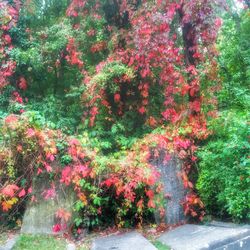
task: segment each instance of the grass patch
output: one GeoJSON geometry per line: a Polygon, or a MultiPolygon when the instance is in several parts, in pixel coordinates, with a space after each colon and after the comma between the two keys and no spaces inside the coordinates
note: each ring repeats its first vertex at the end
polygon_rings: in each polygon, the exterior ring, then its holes
{"type": "Polygon", "coordinates": [[[157,241],[152,242],[155,247],[159,250],[170,250],[171,248],[164,244],[159,241],[155,240],[157,241]]]}
{"type": "Polygon", "coordinates": [[[58,239],[52,236],[38,235],[30,235],[26,234],[20,236],[16,244],[13,249],[14,250],[32,250],[36,249],[52,250],[62,250],[66,249],[66,244],[65,240],[61,239],[58,239]]]}
{"type": "Polygon", "coordinates": [[[0,233],[0,245],[5,245],[6,242],[8,238],[8,234],[6,233],[0,233]]]}
{"type": "Polygon", "coordinates": [[[90,248],[86,246],[79,246],[75,249],[80,250],[89,250],[90,248]]]}

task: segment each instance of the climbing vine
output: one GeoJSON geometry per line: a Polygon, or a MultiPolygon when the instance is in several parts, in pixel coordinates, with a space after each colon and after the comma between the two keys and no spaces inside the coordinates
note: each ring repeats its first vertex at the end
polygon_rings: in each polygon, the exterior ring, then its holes
{"type": "Polygon", "coordinates": [[[36,203],[37,199],[33,189],[36,178],[47,178],[49,187],[40,194],[45,200],[56,198],[58,185],[73,191],[76,199],[74,206],[74,215],[60,207],[56,214],[57,222],[52,230],[57,232],[65,229],[66,222],[73,218],[75,224],[74,228],[93,227],[112,223],[121,227],[130,224],[142,225],[144,218],[148,219],[158,209],[163,218],[165,205],[169,198],[163,191],[160,174],[153,162],[164,152],[164,163],[170,161],[173,156],[177,156],[181,162],[180,176],[187,191],[186,196],[182,203],[185,214],[201,221],[205,214],[204,205],[197,193],[195,183],[197,176],[197,158],[196,153],[199,145],[213,133],[208,128],[208,121],[217,116],[217,104],[216,93],[220,90],[221,80],[218,76],[217,51],[216,42],[222,22],[218,15],[219,11],[228,8],[225,1],[213,0],[179,0],[151,0],[147,1],[131,0],[97,0],[91,1],[73,0],[57,2],[43,8],[35,1],[14,1],[14,5],[5,0],[0,3],[0,59],[0,91],[10,99],[1,102],[6,110],[1,117],[0,176],[0,207],[4,213],[0,220],[16,220],[23,212],[28,200],[36,203]],[[108,220],[106,214],[112,215],[108,220]]]}

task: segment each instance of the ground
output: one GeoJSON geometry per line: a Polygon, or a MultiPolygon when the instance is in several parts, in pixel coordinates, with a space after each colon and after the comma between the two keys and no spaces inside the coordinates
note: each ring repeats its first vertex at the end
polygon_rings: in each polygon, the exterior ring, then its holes
{"type": "MultiPolygon", "coordinates": [[[[57,250],[66,249],[67,245],[72,241],[64,239],[62,236],[33,235],[27,234],[20,234],[16,243],[13,249],[14,250],[31,250],[36,249],[57,250]]],[[[94,238],[98,236],[99,235],[95,233],[91,233],[93,234],[90,234],[86,237],[82,241],[74,242],[76,245],[76,250],[89,250],[91,246],[91,243],[94,238]]],[[[152,234],[148,234],[148,238],[158,250],[169,250],[170,248],[164,245],[160,242],[156,240],[156,237],[152,234]]],[[[7,231],[0,234],[0,246],[6,245],[5,244],[9,237],[10,238],[19,233],[18,231],[14,232],[7,231]]],[[[145,234],[144,232],[144,236],[146,236],[145,234]]]]}
{"type": "Polygon", "coordinates": [[[1,233],[0,236],[0,245],[4,245],[6,241],[8,238],[8,234],[6,233],[1,233]]]}
{"type": "Polygon", "coordinates": [[[37,235],[39,236],[29,235],[21,235],[18,240],[16,244],[13,249],[14,250],[26,250],[41,249],[54,250],[58,250],[65,249],[66,247],[66,241],[63,239],[58,238],[49,236],[43,236],[37,235]]]}
{"type": "Polygon", "coordinates": [[[117,249],[117,245],[121,249],[126,249],[132,247],[138,248],[139,245],[146,249],[171,250],[169,249],[182,250],[191,250],[206,249],[210,250],[221,249],[250,250],[250,225],[246,224],[236,224],[217,221],[213,221],[206,224],[186,224],[175,227],[170,227],[158,229],[153,227],[145,229],[139,229],[135,230],[111,228],[96,232],[92,232],[86,235],[82,236],[75,240],[67,234],[61,235],[55,235],[51,236],[41,235],[21,234],[17,231],[9,231],[0,234],[0,250],[5,250],[9,249],[18,250],[31,250],[36,249],[57,250],[80,250],[117,249]],[[11,241],[12,246],[8,245],[11,241]]]}

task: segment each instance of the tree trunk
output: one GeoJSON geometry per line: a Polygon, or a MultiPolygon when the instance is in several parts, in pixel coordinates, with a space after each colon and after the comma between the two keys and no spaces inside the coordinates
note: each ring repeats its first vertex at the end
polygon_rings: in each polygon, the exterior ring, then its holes
{"type": "MultiPolygon", "coordinates": [[[[184,50],[185,61],[186,67],[192,66],[196,67],[196,64],[194,56],[196,43],[195,38],[195,30],[191,22],[183,23],[182,21],[184,17],[184,13],[183,8],[180,8],[179,11],[180,21],[181,25],[183,42],[184,50]]],[[[192,95],[191,95],[189,91],[189,102],[191,103],[197,100],[198,102],[200,99],[200,93],[199,91],[192,95]]],[[[192,79],[192,75],[190,73],[188,81],[191,86],[192,79]]],[[[197,115],[200,113],[199,112],[192,110],[191,113],[193,115],[197,115]]]]}

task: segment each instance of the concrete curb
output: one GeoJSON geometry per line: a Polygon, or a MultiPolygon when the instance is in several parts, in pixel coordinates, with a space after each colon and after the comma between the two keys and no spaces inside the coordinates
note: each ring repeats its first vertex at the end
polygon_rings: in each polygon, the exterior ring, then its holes
{"type": "Polygon", "coordinates": [[[200,225],[188,224],[184,225],[162,234],[158,239],[158,240],[167,245],[171,247],[171,249],[178,250],[249,250],[250,240],[250,228],[248,225],[240,226],[229,224],[222,223],[220,226],[210,225],[200,225]]]}

